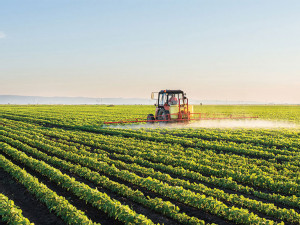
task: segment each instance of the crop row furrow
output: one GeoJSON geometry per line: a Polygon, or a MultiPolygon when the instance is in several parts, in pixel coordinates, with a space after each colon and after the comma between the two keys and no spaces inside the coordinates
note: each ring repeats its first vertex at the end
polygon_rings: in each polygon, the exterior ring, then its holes
{"type": "MultiPolygon", "coordinates": [[[[220,187],[238,191],[247,194],[251,194],[257,197],[269,200],[274,201],[294,207],[299,207],[300,202],[298,197],[294,196],[284,196],[277,194],[270,194],[257,191],[250,187],[244,186],[238,184],[234,181],[230,179],[223,178],[209,177],[204,176],[197,172],[187,170],[180,167],[174,167],[160,163],[154,163],[143,159],[139,156],[134,158],[135,162],[142,163],[147,166],[153,167],[157,169],[162,169],[167,171],[171,171],[174,173],[204,182],[210,183],[220,187]]],[[[123,158],[131,159],[130,156],[123,155],[125,156],[123,158]]],[[[99,150],[103,154],[107,154],[107,152],[99,150]]],[[[133,156],[138,155],[138,153],[134,153],[133,156]]],[[[47,140],[43,140],[43,142],[47,142],[47,140]]],[[[52,144],[58,144],[53,142],[52,142],[52,144]]],[[[121,154],[119,158],[122,158],[121,154]]],[[[93,155],[93,157],[98,157],[96,156],[93,155]]],[[[98,148],[97,151],[99,152],[98,148]]]]}
{"type": "MultiPolygon", "coordinates": [[[[250,144],[256,146],[262,146],[270,148],[274,148],[280,149],[285,148],[290,151],[295,152],[299,152],[300,143],[297,137],[292,138],[285,135],[279,135],[277,130],[276,137],[270,138],[269,132],[266,136],[266,133],[261,134],[256,130],[252,131],[256,131],[248,134],[243,130],[239,129],[238,131],[234,132],[229,132],[226,130],[222,132],[221,128],[217,130],[213,129],[208,130],[206,129],[197,129],[195,132],[195,129],[162,129],[158,130],[150,129],[146,129],[146,132],[150,132],[162,134],[168,133],[170,135],[182,137],[193,138],[208,140],[218,141],[220,140],[233,142],[250,144]]],[[[136,133],[142,132],[138,130],[129,130],[136,133]]]]}
{"type": "Polygon", "coordinates": [[[196,149],[189,149],[191,148],[184,149],[181,147],[173,144],[171,148],[169,145],[171,144],[165,145],[166,144],[152,142],[144,141],[142,143],[138,140],[130,138],[125,141],[119,138],[114,136],[92,135],[92,133],[80,132],[80,139],[84,140],[88,139],[92,140],[88,143],[92,143],[96,141],[97,147],[101,147],[103,143],[104,148],[108,146],[113,149],[119,148],[120,147],[128,149],[138,150],[142,152],[146,146],[148,152],[151,148],[151,150],[161,150],[156,148],[152,148],[156,145],[161,146],[164,150],[164,154],[172,154],[174,158],[181,158],[181,155],[188,157],[192,160],[203,165],[208,165],[214,168],[219,169],[238,170],[238,172],[243,173],[247,172],[252,173],[260,172],[268,174],[272,174],[273,179],[281,181],[285,180],[286,181],[294,180],[295,182],[300,184],[300,171],[298,166],[291,165],[291,163],[285,163],[285,165],[276,163],[272,160],[273,162],[262,160],[256,160],[235,155],[219,154],[214,153],[210,150],[200,151],[196,149]],[[115,143],[112,145],[111,143],[115,143]],[[245,160],[247,161],[245,164],[245,160]]]}
{"type": "Polygon", "coordinates": [[[40,160],[43,160],[52,165],[61,168],[59,169],[64,169],[93,182],[118,194],[128,198],[149,208],[172,218],[184,224],[205,224],[204,220],[199,220],[198,218],[189,216],[184,213],[179,213],[179,207],[167,201],[164,201],[160,198],[154,198],[146,197],[141,191],[137,190],[133,190],[124,184],[120,184],[111,180],[105,176],[93,171],[86,167],[81,166],[77,164],[73,164],[64,160],[54,157],[48,155],[19,141],[6,137],[1,136],[1,140],[4,141],[12,146],[16,147],[24,152],[28,153],[33,156],[40,160]]]}
{"type": "Polygon", "coordinates": [[[226,152],[231,152],[235,154],[241,154],[254,157],[261,158],[271,159],[273,158],[278,160],[287,161],[297,161],[300,159],[300,155],[297,153],[292,153],[286,150],[281,150],[269,148],[270,149],[259,148],[255,149],[254,146],[249,146],[250,148],[244,147],[248,145],[240,145],[236,143],[232,142],[231,143],[219,141],[208,141],[200,139],[197,139],[197,142],[193,142],[193,139],[190,139],[174,137],[172,135],[164,134],[165,135],[156,134],[132,133],[129,131],[122,129],[95,129],[91,128],[89,129],[87,128],[83,130],[109,135],[120,135],[126,137],[132,137],[144,140],[156,141],[170,143],[176,143],[186,147],[198,148],[205,149],[211,149],[226,152]]]}
{"type": "MultiPolygon", "coordinates": [[[[87,218],[85,214],[72,205],[63,197],[58,195],[44,184],[39,182],[37,178],[34,177],[7,159],[2,155],[0,155],[0,166],[7,172],[15,179],[20,183],[26,187],[28,191],[34,195],[37,199],[46,204],[50,211],[53,211],[64,220],[67,224],[95,224],[91,220],[87,218]]],[[[0,142],[1,151],[5,151],[9,146],[0,142]]],[[[19,157],[18,152],[16,156],[19,157]]]]}
{"type": "Polygon", "coordinates": [[[1,115],[5,118],[9,118],[15,120],[28,121],[52,127],[57,127],[75,129],[79,129],[83,131],[87,131],[92,132],[99,133],[107,135],[120,135],[124,137],[134,137],[142,140],[146,140],[180,144],[187,147],[195,147],[203,149],[213,149],[218,151],[222,151],[231,152],[235,154],[240,154],[259,158],[274,159],[282,161],[295,161],[296,165],[300,165],[299,163],[300,155],[284,155],[278,154],[278,149],[272,149],[268,152],[263,150],[245,149],[233,146],[226,146],[224,142],[224,144],[217,142],[212,143],[208,141],[203,140],[195,143],[189,140],[175,138],[170,135],[156,135],[156,136],[141,134],[130,133],[125,130],[110,129],[108,128],[104,129],[100,128],[96,128],[88,126],[73,126],[69,124],[64,124],[54,123],[46,119],[40,119],[27,117],[23,117],[19,115],[1,115]]]}
{"type": "Polygon", "coordinates": [[[11,225],[19,224],[26,225],[35,225],[29,221],[29,219],[23,216],[22,211],[19,207],[15,205],[14,201],[11,200],[3,194],[0,193],[0,215],[3,222],[6,222],[11,225]]]}
{"type": "Polygon", "coordinates": [[[21,162],[30,168],[40,173],[64,188],[70,191],[75,195],[81,199],[83,199],[93,205],[93,206],[106,213],[111,217],[115,218],[127,224],[133,223],[138,224],[152,224],[154,223],[143,215],[138,214],[125,205],[122,205],[119,201],[112,199],[107,195],[96,190],[91,188],[87,185],[79,182],[58,170],[52,167],[45,163],[27,156],[25,153],[21,152],[2,142],[0,145],[1,149],[7,154],[16,160],[21,162]]]}
{"type": "MultiPolygon", "coordinates": [[[[203,195],[192,192],[181,187],[171,186],[158,180],[150,178],[151,177],[145,178],[140,177],[135,174],[125,170],[119,170],[114,166],[90,157],[80,155],[73,153],[60,150],[60,149],[45,145],[43,143],[39,143],[40,148],[44,146],[44,150],[48,150],[55,154],[60,154],[61,157],[65,158],[85,166],[95,169],[96,171],[100,171],[106,174],[115,176],[119,178],[130,182],[158,193],[170,198],[175,199],[186,204],[193,206],[211,213],[225,218],[225,219],[247,224],[257,224],[264,223],[269,220],[261,218],[245,209],[241,209],[234,207],[228,207],[223,203],[214,199],[213,197],[207,197],[203,195]],[[251,222],[248,221],[250,216],[251,222]]],[[[38,142],[33,140],[31,141],[38,142]]]]}
{"type": "MultiPolygon", "coordinates": [[[[266,162],[264,166],[257,166],[250,160],[241,156],[239,164],[233,154],[228,157],[229,158],[224,158],[225,154],[216,154],[207,150],[202,150],[200,151],[196,149],[178,147],[173,145],[171,146],[166,146],[162,145],[161,148],[164,148],[164,153],[169,154],[171,153],[174,160],[180,159],[182,155],[186,157],[188,156],[190,160],[213,167],[217,169],[223,169],[225,168],[229,170],[236,169],[240,171],[235,171],[243,174],[247,172],[250,173],[253,171],[253,173],[260,172],[268,174],[269,172],[277,176],[272,176],[275,181],[277,179],[281,181],[284,180],[289,181],[294,179],[300,176],[299,167],[293,168],[290,162],[286,166],[289,170],[284,170],[276,171],[275,167],[274,167],[272,162],[266,162]],[[252,163],[244,163],[245,160],[252,162],[252,163]],[[292,167],[293,170],[289,169],[292,167]],[[236,166],[235,163],[238,163],[236,166]],[[222,156],[222,158],[218,157],[222,156]]],[[[113,139],[106,136],[99,137],[99,135],[93,135],[92,134],[89,139],[86,133],[82,133],[82,137],[77,135],[78,139],[85,139],[83,140],[90,139],[89,143],[95,144],[99,147],[101,147],[101,143],[107,144],[111,148],[125,147],[127,149],[139,149],[139,151],[144,151],[143,148],[147,148],[147,151],[152,150],[156,151],[159,150],[161,155],[163,153],[161,149],[153,148],[156,145],[160,146],[161,143],[150,142],[148,143],[137,140],[129,138],[123,145],[121,137],[117,137],[114,144],[111,144],[113,139]],[[142,147],[138,146],[142,144],[142,147]]],[[[296,179],[295,182],[300,183],[300,179],[296,179]]],[[[272,161],[275,159],[271,159],[272,161]]]]}
{"type": "MultiPolygon", "coordinates": [[[[161,163],[155,163],[135,155],[137,154],[128,155],[124,154],[112,153],[95,148],[93,151],[102,155],[108,155],[112,158],[120,160],[124,162],[134,163],[150,168],[160,171],[188,178],[223,188],[231,190],[240,192],[248,195],[252,195],[259,198],[277,202],[288,206],[293,207],[300,209],[300,198],[295,196],[281,196],[283,195],[273,193],[273,194],[266,193],[259,191],[257,191],[250,187],[241,185],[237,183],[231,179],[204,176],[200,173],[179,167],[175,167],[161,163]]],[[[62,144],[68,144],[69,146],[61,145],[57,145],[57,141],[51,143],[65,150],[70,150],[70,146],[73,151],[75,149],[71,147],[76,145],[76,143],[69,141],[63,141],[62,144]]],[[[98,155],[90,154],[91,157],[96,157],[98,155]]],[[[82,151],[75,151],[81,154],[82,154],[82,151]]],[[[76,146],[82,149],[82,146],[76,146]]],[[[102,157],[99,159],[104,160],[104,158],[102,157]]]]}
{"type": "MultiPolygon", "coordinates": [[[[144,176],[148,176],[168,183],[174,186],[181,186],[188,189],[204,194],[241,207],[245,207],[252,210],[274,217],[278,219],[296,223],[300,222],[300,215],[292,209],[279,208],[271,204],[267,204],[262,202],[247,198],[241,195],[231,194],[226,193],[222,190],[209,188],[202,184],[194,183],[191,184],[189,181],[179,179],[175,179],[168,175],[163,173],[154,171],[153,169],[142,167],[134,163],[130,164],[117,160],[112,160],[102,155],[97,155],[86,152],[80,151],[85,156],[89,156],[100,159],[106,162],[119,168],[122,168],[136,173],[140,173],[144,176]]],[[[62,144],[61,148],[65,148],[62,144]]]]}
{"type": "MultiPolygon", "coordinates": [[[[71,137],[67,137],[67,139],[72,139],[72,141],[79,141],[83,144],[91,145],[97,148],[102,148],[109,151],[115,151],[124,154],[130,154],[137,155],[152,162],[163,163],[167,165],[178,166],[201,173],[207,176],[216,176],[222,178],[224,177],[232,179],[243,184],[247,184],[251,186],[263,188],[279,193],[283,193],[292,195],[296,195],[300,193],[300,185],[296,182],[292,180],[284,180],[284,182],[280,179],[262,172],[236,171],[225,169],[216,169],[211,166],[197,162],[188,157],[184,157],[183,155],[179,158],[173,155],[170,152],[166,153],[163,151],[153,151],[155,150],[149,151],[131,151],[131,153],[129,149],[123,148],[115,147],[113,143],[109,145],[103,144],[99,144],[97,140],[92,140],[79,136],[73,136],[71,137]]],[[[64,138],[63,135],[55,135],[60,138],[64,138]]],[[[299,176],[295,178],[299,181],[299,176]]]]}

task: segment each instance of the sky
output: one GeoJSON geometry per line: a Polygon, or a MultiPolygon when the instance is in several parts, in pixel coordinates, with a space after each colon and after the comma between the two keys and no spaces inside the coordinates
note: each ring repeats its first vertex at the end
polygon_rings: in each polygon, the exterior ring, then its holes
{"type": "Polygon", "coordinates": [[[0,95],[58,96],[75,97],[79,96],[100,98],[111,97],[136,98],[150,98],[151,92],[167,89],[183,89],[189,98],[198,100],[245,101],[300,104],[300,1],[292,0],[185,0],[37,0],[9,0],[0,2],[0,95]]]}

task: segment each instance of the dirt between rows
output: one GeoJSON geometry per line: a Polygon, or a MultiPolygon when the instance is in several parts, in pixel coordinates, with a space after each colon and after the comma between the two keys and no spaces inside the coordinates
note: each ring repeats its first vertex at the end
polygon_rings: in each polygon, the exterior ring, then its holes
{"type": "MultiPolygon", "coordinates": [[[[0,168],[0,192],[2,193],[10,199],[14,201],[15,205],[21,208],[23,216],[29,219],[33,223],[37,224],[50,225],[61,225],[65,224],[61,219],[54,214],[49,211],[46,205],[40,202],[30,193],[29,193],[25,187],[17,182],[2,168],[0,168]]],[[[2,222],[4,225],[8,223],[2,222]]]]}
{"type": "MultiPolygon", "coordinates": [[[[216,223],[220,225],[228,225],[232,223],[209,213],[203,211],[197,208],[192,207],[156,193],[141,187],[115,177],[105,174],[103,174],[111,180],[127,186],[135,190],[137,189],[144,193],[145,196],[149,196],[152,198],[158,197],[163,199],[163,200],[172,202],[174,204],[179,206],[181,210],[179,211],[182,213],[186,213],[187,215],[196,217],[210,223],[216,223]]],[[[112,193],[110,193],[103,188],[97,186],[98,189],[106,193],[112,197],[118,199],[121,203],[130,205],[133,209],[139,213],[143,214],[155,222],[173,225],[178,224],[174,220],[168,219],[164,216],[156,213],[156,212],[143,209],[144,207],[140,206],[138,209],[138,205],[134,203],[127,199],[112,193]]],[[[95,185],[88,181],[83,178],[81,178],[64,170],[60,170],[65,173],[76,178],[76,180],[83,182],[94,188],[97,185],[95,185]]],[[[102,174],[92,168],[89,168],[93,171],[98,172],[101,176],[102,174]]],[[[51,153],[47,153],[49,156],[55,156],[51,153]]],[[[41,151],[44,150],[37,148],[41,151]]],[[[56,156],[57,157],[63,159],[63,158],[56,156]]]]}
{"type": "MultiPolygon", "coordinates": [[[[10,157],[4,153],[4,156],[10,160],[15,164],[23,168],[28,172],[39,179],[39,181],[45,184],[59,195],[64,197],[79,210],[84,211],[87,216],[95,222],[101,223],[101,225],[108,225],[115,224],[113,225],[124,224],[118,221],[113,218],[111,218],[103,212],[95,208],[90,204],[85,202],[85,201],[80,199],[76,196],[62,188],[58,186],[53,182],[50,181],[45,177],[35,171],[24,165],[14,160],[10,157]]],[[[100,191],[109,195],[110,197],[120,201],[122,204],[130,206],[130,208],[134,210],[138,213],[142,214],[146,216],[154,222],[157,223],[169,225],[175,225],[179,223],[162,215],[152,211],[148,208],[146,208],[141,205],[130,200],[126,198],[113,193],[84,179],[79,177],[64,170],[60,170],[64,173],[74,178],[78,181],[83,182],[93,188],[97,188],[100,191]]],[[[38,224],[45,224],[43,223],[35,223],[38,224]]]]}
{"type": "MultiPolygon", "coordinates": [[[[171,202],[180,206],[181,212],[185,212],[188,215],[197,217],[203,219],[207,222],[212,223],[216,223],[222,225],[227,225],[231,223],[220,218],[214,215],[212,215],[201,210],[186,205],[170,199],[164,197],[152,192],[140,187],[137,187],[127,182],[121,181],[120,179],[111,177],[106,175],[108,177],[113,180],[117,182],[122,183],[134,189],[141,189],[142,192],[144,192],[145,196],[149,196],[153,198],[158,197],[171,202]]],[[[129,205],[133,209],[137,212],[142,214],[146,216],[155,222],[173,225],[179,224],[177,222],[169,218],[155,212],[138,204],[133,202],[128,199],[121,196],[117,196],[117,195],[98,186],[94,185],[82,178],[80,178],[63,170],[61,172],[65,172],[69,175],[74,177],[80,181],[85,183],[94,188],[96,187],[102,192],[106,193],[113,198],[115,198],[123,204],[129,205]]],[[[60,188],[54,187],[53,186],[57,186],[46,180],[39,174],[26,167],[27,172],[28,172],[37,177],[50,188],[55,191],[60,195],[66,196],[64,195],[70,195],[70,193],[65,193],[66,191],[60,188]]],[[[101,224],[110,224],[103,220],[99,221],[95,220],[96,218],[90,212],[94,210],[84,210],[87,215],[91,219],[96,222],[101,222],[101,224]]],[[[77,197],[75,196],[69,196],[68,200],[78,208],[81,209],[78,205],[73,202],[77,197]]],[[[18,161],[13,163],[19,165],[18,161]]],[[[25,167],[21,164],[20,165],[21,167],[25,167]]],[[[117,224],[116,222],[111,224],[117,224]]]]}
{"type": "MultiPolygon", "coordinates": [[[[277,202],[263,199],[251,195],[239,193],[238,191],[229,190],[224,188],[220,188],[218,189],[222,190],[227,193],[232,194],[242,195],[254,200],[261,201],[265,203],[272,203],[277,206],[282,208],[293,209],[298,212],[299,210],[292,207],[286,206],[277,202]]],[[[192,215],[198,217],[197,214],[193,213],[194,208],[168,198],[161,196],[158,197],[165,199],[163,200],[169,201],[181,206],[182,211],[187,213],[188,215],[192,215]]],[[[150,192],[145,189],[140,187],[136,187],[136,186],[132,184],[119,179],[114,178],[116,177],[112,177],[105,175],[108,177],[112,180],[114,180],[117,182],[122,183],[134,189],[138,189],[148,195],[152,197],[157,197],[156,194],[150,192]]],[[[188,178],[180,176],[173,174],[169,174],[173,177],[176,178],[190,181],[192,183],[196,182],[197,183],[202,183],[206,185],[211,188],[216,188],[213,185],[202,182],[188,178]]],[[[276,221],[276,222],[280,222],[280,220],[275,218],[271,216],[266,215],[256,210],[252,210],[248,209],[249,211],[254,213],[263,218],[264,218],[276,221]]],[[[215,216],[210,216],[209,214],[205,213],[201,214],[202,219],[203,219],[216,222],[219,218],[212,218],[215,216]]],[[[230,202],[222,201],[229,206],[236,206],[230,202]]],[[[144,175],[140,173],[135,173],[138,175],[142,177],[144,177],[144,175]]],[[[91,147],[92,152],[96,149],[92,146],[88,146],[91,147]]],[[[58,140],[55,138],[50,138],[51,140],[56,141],[58,140]]],[[[125,160],[120,160],[127,163],[132,163],[125,160]]],[[[154,171],[159,171],[164,173],[164,171],[154,169],[156,170],[154,171]]],[[[223,223],[225,221],[218,221],[219,223],[223,223]]],[[[192,190],[194,191],[193,192],[199,193],[200,192],[192,190]]],[[[125,168],[121,168],[117,166],[117,168],[121,169],[125,168]]],[[[114,159],[116,158],[112,157],[110,157],[114,159]]],[[[71,142],[72,144],[72,141],[68,141],[71,142]]]]}
{"type": "MultiPolygon", "coordinates": [[[[37,172],[26,166],[14,160],[9,156],[5,154],[3,154],[4,156],[18,166],[25,169],[27,172],[34,176],[38,178],[39,182],[41,182],[44,184],[59,195],[65,197],[69,202],[71,204],[77,208],[79,210],[83,211],[89,219],[90,219],[94,222],[99,223],[102,225],[110,225],[112,224],[121,225],[122,223],[118,221],[113,218],[108,217],[108,215],[95,208],[91,205],[86,203],[85,201],[80,199],[76,196],[74,195],[70,192],[62,188],[51,181],[37,172]]],[[[42,221],[35,224],[39,224],[44,225],[47,218],[43,218],[46,219],[42,221]]],[[[38,216],[38,212],[35,211],[31,214],[34,214],[34,216],[38,216]]],[[[61,224],[66,224],[63,220],[61,224]]],[[[19,207],[23,210],[22,206],[19,207]]],[[[52,223],[53,225],[57,223],[52,223]]],[[[48,212],[50,211],[47,208],[48,212]]],[[[34,195],[33,198],[35,198],[34,195]]]]}
{"type": "MultiPolygon", "coordinates": [[[[273,200],[268,200],[254,196],[255,195],[248,194],[233,190],[213,185],[212,184],[197,180],[187,177],[182,176],[172,173],[166,172],[162,170],[158,169],[154,169],[156,172],[167,173],[173,177],[179,179],[188,181],[191,183],[200,183],[205,185],[208,187],[212,188],[212,189],[217,187],[219,189],[224,191],[225,193],[232,194],[242,195],[247,198],[263,202],[264,203],[271,203],[278,207],[290,209],[294,209],[297,213],[300,213],[299,209],[294,207],[285,205],[281,203],[277,202],[273,200]]],[[[256,191],[260,191],[264,193],[274,194],[270,191],[269,190],[257,187],[253,187],[256,191]]],[[[129,164],[133,163],[128,161],[118,159],[113,156],[108,156],[112,159],[119,160],[129,164]]],[[[87,146],[91,148],[91,150],[90,151],[95,153],[95,147],[91,145],[85,144],[85,146],[87,146]]],[[[50,140],[54,141],[58,141],[58,139],[50,136],[44,135],[47,136],[50,140]]],[[[70,143],[80,143],[75,141],[69,140],[67,141],[70,143]]],[[[148,160],[154,163],[157,163],[154,161],[148,160]]],[[[106,151],[109,153],[109,151],[105,150],[106,151]]],[[[205,177],[205,174],[201,174],[204,175],[205,177]]]]}
{"type": "MultiPolygon", "coordinates": [[[[171,199],[165,198],[154,193],[148,192],[148,191],[139,187],[132,187],[135,185],[131,185],[127,182],[122,181],[118,179],[109,177],[110,178],[120,183],[127,184],[125,185],[130,186],[134,189],[138,189],[145,193],[145,194],[150,196],[153,197],[160,197],[164,199],[164,200],[168,200],[174,203],[179,206],[182,210],[182,212],[186,212],[188,215],[197,217],[202,218],[209,222],[215,222],[221,224],[231,224],[227,221],[225,221],[221,219],[203,212],[201,212],[201,210],[193,208],[193,207],[186,206],[186,205],[173,200],[173,202],[171,199]]],[[[224,190],[230,193],[231,192],[235,193],[233,192],[235,191],[224,190]]],[[[181,179],[187,179],[185,178],[181,177],[181,179]]],[[[169,223],[167,224],[171,224],[173,223],[169,223]]],[[[251,196],[252,198],[254,197],[252,196],[251,196]]],[[[256,199],[255,196],[254,199],[256,199]]],[[[126,199],[123,200],[126,201],[126,199]]],[[[265,218],[267,217],[265,216],[264,216],[265,218]]],[[[272,218],[273,220],[275,219],[273,218],[272,218]]]]}

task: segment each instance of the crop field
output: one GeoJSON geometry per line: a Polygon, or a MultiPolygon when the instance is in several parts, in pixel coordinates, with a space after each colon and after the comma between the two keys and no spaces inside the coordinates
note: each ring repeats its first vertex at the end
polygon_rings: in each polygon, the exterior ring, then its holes
{"type": "Polygon", "coordinates": [[[275,125],[270,128],[217,128],[180,126],[180,127],[157,126],[153,128],[146,126],[103,126],[104,121],[113,121],[143,119],[155,110],[153,106],[110,106],[100,105],[86,106],[2,105],[0,111],[0,224],[38,224],[42,225],[61,224],[164,224],[172,225],[185,224],[300,224],[300,106],[194,106],[194,111],[211,114],[218,113],[232,114],[245,113],[252,116],[258,116],[260,121],[272,121],[290,125],[279,129],[275,125]]]}

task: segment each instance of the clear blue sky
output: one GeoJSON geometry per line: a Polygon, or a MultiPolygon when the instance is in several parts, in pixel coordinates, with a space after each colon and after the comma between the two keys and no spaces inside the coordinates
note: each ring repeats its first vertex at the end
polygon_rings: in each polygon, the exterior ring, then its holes
{"type": "Polygon", "coordinates": [[[121,0],[117,1],[111,0],[100,1],[92,0],[30,0],[24,1],[9,0],[0,2],[0,95],[8,94],[46,96],[126,97],[150,98],[150,92],[165,89],[184,89],[190,98],[204,100],[225,100],[300,103],[300,1],[254,0],[204,0],[121,0]]]}

